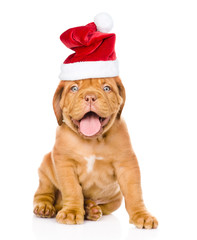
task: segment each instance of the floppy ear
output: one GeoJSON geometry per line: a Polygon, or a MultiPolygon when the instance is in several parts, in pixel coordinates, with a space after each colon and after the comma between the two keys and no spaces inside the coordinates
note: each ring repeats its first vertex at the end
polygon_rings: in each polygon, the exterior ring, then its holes
{"type": "Polygon", "coordinates": [[[61,81],[58,86],[55,92],[53,99],[53,107],[56,117],[58,124],[61,125],[62,123],[63,118],[61,106],[60,108],[60,102],[62,94],[64,87],[64,81],[61,81]]]}
{"type": "Polygon", "coordinates": [[[115,78],[115,79],[119,92],[120,97],[121,95],[122,100],[123,100],[121,105],[120,108],[120,109],[117,115],[117,118],[120,119],[121,114],[125,103],[126,97],[125,89],[120,78],[118,77],[115,78]]]}

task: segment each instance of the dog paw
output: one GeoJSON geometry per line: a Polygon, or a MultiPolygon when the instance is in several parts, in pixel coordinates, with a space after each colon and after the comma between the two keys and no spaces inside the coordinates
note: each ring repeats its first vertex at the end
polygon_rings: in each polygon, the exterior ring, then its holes
{"type": "Polygon", "coordinates": [[[85,219],[95,221],[99,220],[102,216],[102,211],[100,207],[93,201],[89,200],[86,200],[85,203],[85,219]]]}
{"type": "Polygon", "coordinates": [[[130,219],[130,223],[134,224],[137,228],[142,229],[142,228],[149,229],[156,229],[158,225],[158,222],[156,218],[152,216],[147,212],[138,212],[134,214],[130,219]]]}
{"type": "Polygon", "coordinates": [[[84,221],[84,216],[80,211],[64,209],[64,208],[60,210],[56,216],[56,219],[58,223],[65,224],[73,225],[74,224],[82,224],[84,221]]]}
{"type": "Polygon", "coordinates": [[[34,209],[33,211],[36,216],[44,218],[51,218],[55,216],[56,212],[55,208],[54,207],[51,203],[47,202],[41,202],[43,201],[39,202],[34,205],[34,209]]]}

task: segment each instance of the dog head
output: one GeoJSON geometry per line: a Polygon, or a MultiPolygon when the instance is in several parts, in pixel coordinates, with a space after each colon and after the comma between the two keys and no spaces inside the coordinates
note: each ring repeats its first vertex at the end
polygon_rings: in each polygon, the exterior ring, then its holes
{"type": "Polygon", "coordinates": [[[102,78],[88,79],[73,81],[61,81],[54,95],[53,102],[53,106],[56,117],[59,125],[62,125],[63,122],[74,131],[78,133],[85,138],[92,138],[97,137],[107,132],[112,126],[116,119],[120,119],[120,117],[125,101],[125,91],[122,83],[119,77],[114,77],[110,78],[102,78]]]}

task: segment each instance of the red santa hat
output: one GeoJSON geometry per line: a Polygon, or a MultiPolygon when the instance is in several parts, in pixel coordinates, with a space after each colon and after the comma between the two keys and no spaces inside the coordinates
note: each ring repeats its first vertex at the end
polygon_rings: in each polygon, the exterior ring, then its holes
{"type": "Polygon", "coordinates": [[[60,38],[63,43],[69,48],[75,52],[66,58],[64,62],[61,66],[60,80],[76,80],[90,78],[94,78],[113,77],[119,75],[118,62],[116,58],[115,47],[115,39],[116,37],[114,33],[107,33],[112,29],[113,25],[113,20],[107,13],[101,13],[96,15],[93,22],[86,25],[69,29],[61,34],[60,38]]]}

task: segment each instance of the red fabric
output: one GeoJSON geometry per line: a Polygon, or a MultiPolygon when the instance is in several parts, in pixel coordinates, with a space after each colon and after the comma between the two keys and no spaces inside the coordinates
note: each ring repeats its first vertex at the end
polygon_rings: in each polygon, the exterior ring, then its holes
{"type": "Polygon", "coordinates": [[[116,37],[114,33],[103,33],[98,31],[94,22],[90,23],[85,26],[82,26],[69,29],[63,33],[61,34],[60,38],[63,43],[69,48],[76,52],[72,54],[63,62],[66,63],[71,63],[83,61],[101,61],[114,60],[116,59],[115,48],[115,39],[116,37]]]}

